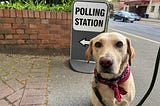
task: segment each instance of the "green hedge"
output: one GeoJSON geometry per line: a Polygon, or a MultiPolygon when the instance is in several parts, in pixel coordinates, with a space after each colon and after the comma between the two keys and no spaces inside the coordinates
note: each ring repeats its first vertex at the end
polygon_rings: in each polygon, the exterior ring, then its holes
{"type": "Polygon", "coordinates": [[[32,0],[18,0],[20,1],[16,0],[12,0],[8,3],[0,3],[0,8],[16,9],[20,9],[35,10],[40,10],[55,11],[63,11],[67,12],[71,11],[72,5],[73,0],[61,0],[60,4],[48,3],[45,2],[41,0],[41,2],[36,2],[32,0]]]}

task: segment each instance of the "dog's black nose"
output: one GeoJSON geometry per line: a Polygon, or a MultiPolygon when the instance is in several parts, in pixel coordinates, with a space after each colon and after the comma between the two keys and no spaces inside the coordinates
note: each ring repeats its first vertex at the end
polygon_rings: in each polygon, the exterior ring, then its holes
{"type": "Polygon", "coordinates": [[[110,68],[112,66],[113,62],[113,61],[112,57],[106,56],[102,57],[101,57],[99,61],[99,64],[104,68],[110,68]]]}

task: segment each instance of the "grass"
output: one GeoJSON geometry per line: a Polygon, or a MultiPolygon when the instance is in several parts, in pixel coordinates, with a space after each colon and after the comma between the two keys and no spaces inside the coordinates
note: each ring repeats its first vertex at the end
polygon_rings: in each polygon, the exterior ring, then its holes
{"type": "Polygon", "coordinates": [[[19,9],[34,10],[38,10],[53,11],[62,11],[67,12],[71,11],[71,6],[72,8],[71,3],[65,3],[56,5],[52,4],[54,5],[45,4],[41,2],[42,3],[35,3],[31,1],[27,2],[23,2],[25,3],[18,2],[12,3],[6,4],[8,3],[2,4],[0,4],[0,8],[6,9],[4,8],[11,9],[19,9]]]}

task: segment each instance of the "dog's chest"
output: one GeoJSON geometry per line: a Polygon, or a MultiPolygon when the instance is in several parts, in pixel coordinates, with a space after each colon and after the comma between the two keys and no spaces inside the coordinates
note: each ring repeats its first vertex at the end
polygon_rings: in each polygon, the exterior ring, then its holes
{"type": "Polygon", "coordinates": [[[126,99],[127,97],[126,96],[128,95],[122,95],[122,97],[121,102],[119,102],[115,99],[114,94],[114,92],[108,85],[100,84],[100,83],[96,85],[99,86],[98,89],[100,93],[105,104],[107,104],[107,106],[122,106],[120,105],[125,106],[124,104],[128,104],[126,99]]]}

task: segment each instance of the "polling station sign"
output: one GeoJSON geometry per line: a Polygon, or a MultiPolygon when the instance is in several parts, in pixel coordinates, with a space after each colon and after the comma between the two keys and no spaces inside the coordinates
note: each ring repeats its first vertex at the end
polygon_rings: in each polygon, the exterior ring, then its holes
{"type": "Polygon", "coordinates": [[[107,9],[107,5],[105,3],[97,2],[76,2],[74,3],[73,20],[73,26],[74,30],[87,31],[97,32],[101,32],[105,30],[104,29],[106,24],[107,9]]]}
{"type": "Polygon", "coordinates": [[[93,73],[93,69],[95,65],[93,59],[90,60],[93,61],[88,64],[86,60],[85,53],[86,50],[90,42],[90,38],[91,39],[101,33],[106,31],[107,30],[108,22],[108,17],[109,3],[105,0],[74,0],[72,7],[72,24],[71,39],[71,43],[70,58],[71,56],[70,63],[71,67],[76,71],[80,72],[89,73],[93,73]]]}

